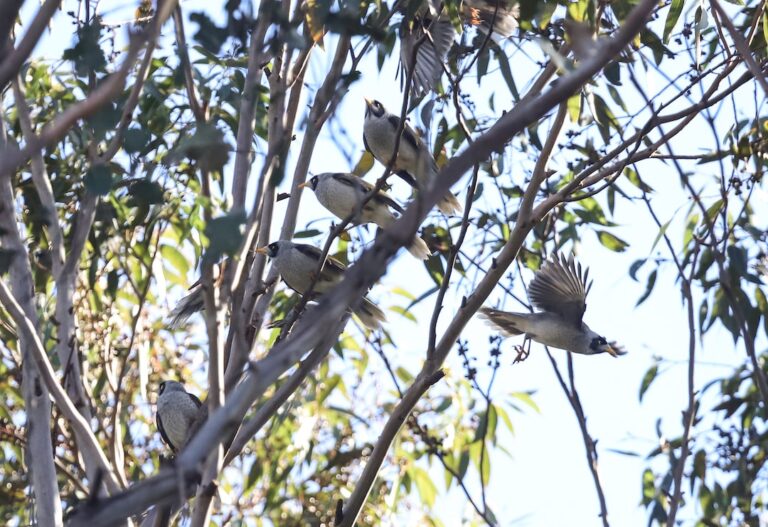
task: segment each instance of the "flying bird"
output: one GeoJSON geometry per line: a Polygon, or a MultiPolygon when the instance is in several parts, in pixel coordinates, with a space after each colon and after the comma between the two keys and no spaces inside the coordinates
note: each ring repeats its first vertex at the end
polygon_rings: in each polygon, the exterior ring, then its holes
{"type": "MultiPolygon", "coordinates": [[[[437,176],[439,170],[429,149],[418,135],[406,122],[399,143],[393,169],[395,173],[416,189],[425,189],[429,187],[437,176]]],[[[394,154],[397,134],[400,124],[400,116],[389,113],[379,101],[366,99],[366,106],[363,137],[365,146],[379,162],[387,166],[394,154]]],[[[448,191],[438,204],[439,210],[446,214],[452,214],[461,212],[462,206],[456,197],[448,191]]]]}
{"type": "MultiPolygon", "coordinates": [[[[290,288],[302,295],[307,292],[314,280],[313,295],[319,295],[329,290],[342,280],[346,267],[340,262],[328,255],[318,277],[316,272],[321,260],[322,250],[310,245],[296,243],[285,240],[281,240],[272,243],[265,247],[259,247],[256,251],[269,257],[279,272],[282,278],[290,288]]],[[[361,303],[354,311],[364,325],[370,329],[378,329],[386,319],[384,313],[372,302],[365,296],[361,303]]]]}
{"type": "Polygon", "coordinates": [[[198,397],[187,392],[181,383],[173,381],[160,382],[156,413],[156,425],[164,442],[169,446],[173,453],[177,453],[188,441],[205,418],[207,414],[207,407],[203,405],[198,397]]]}
{"type": "MultiPolygon", "coordinates": [[[[343,220],[357,212],[366,195],[372,191],[374,186],[351,173],[323,173],[314,176],[307,182],[300,184],[300,188],[308,187],[313,190],[318,200],[323,206],[337,217],[343,220]]],[[[382,228],[388,228],[398,217],[392,210],[402,214],[403,209],[396,201],[383,191],[378,191],[363,205],[360,211],[352,220],[353,224],[359,225],[369,223],[373,223],[382,228]]],[[[418,259],[427,259],[431,254],[426,242],[416,235],[408,247],[408,251],[418,259]]]]}
{"type": "MultiPolygon", "coordinates": [[[[405,80],[407,73],[412,71],[411,93],[413,98],[419,98],[436,88],[442,75],[447,56],[455,39],[456,31],[449,16],[439,3],[433,0],[429,0],[411,16],[405,15],[400,27],[400,47],[401,63],[406,73],[401,79],[405,80]]],[[[509,38],[518,26],[519,6],[518,2],[507,0],[464,0],[461,6],[460,18],[465,25],[475,26],[485,33],[496,37],[509,38]]]]}
{"type": "MultiPolygon", "coordinates": [[[[581,354],[590,355],[601,353],[607,353],[615,357],[627,353],[614,343],[607,342],[605,338],[589,328],[582,320],[586,307],[586,298],[592,283],[587,284],[588,270],[582,274],[581,264],[575,264],[572,254],[568,259],[561,255],[545,263],[542,269],[536,273],[529,286],[528,297],[531,303],[541,311],[533,313],[519,313],[507,312],[489,308],[481,308],[480,314],[507,336],[525,335],[524,344],[533,340],[542,344],[581,354]]],[[[524,354],[522,345],[517,351],[524,354]]]]}

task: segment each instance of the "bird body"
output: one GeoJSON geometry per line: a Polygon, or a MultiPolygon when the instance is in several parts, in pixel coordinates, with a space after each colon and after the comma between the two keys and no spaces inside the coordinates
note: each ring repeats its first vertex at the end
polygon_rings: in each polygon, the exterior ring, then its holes
{"type": "MultiPolygon", "coordinates": [[[[392,168],[395,173],[415,188],[421,190],[429,188],[436,178],[439,170],[431,153],[420,137],[406,122],[398,145],[396,158],[392,168]]],[[[399,116],[389,113],[380,102],[373,100],[366,100],[366,107],[363,137],[366,149],[370,151],[377,160],[386,166],[391,160],[395,151],[397,132],[401,124],[399,116]]],[[[450,191],[438,202],[438,208],[446,214],[459,213],[462,209],[462,205],[450,191]]]]}
{"type": "Polygon", "coordinates": [[[529,287],[528,296],[532,304],[542,311],[534,313],[523,313],[507,312],[489,308],[480,308],[481,315],[508,336],[524,334],[526,338],[550,346],[581,354],[590,355],[601,353],[607,353],[615,357],[626,353],[592,330],[582,320],[586,305],[585,299],[592,285],[587,283],[588,271],[583,273],[580,265],[575,264],[572,255],[567,261],[564,256],[559,256],[546,263],[541,270],[537,272],[529,287]]]}
{"type": "Polygon", "coordinates": [[[165,381],[160,384],[156,415],[156,424],[163,440],[175,454],[183,447],[189,439],[194,425],[201,415],[201,401],[194,395],[187,392],[181,383],[174,381],[165,381]]]}
{"type": "MultiPolygon", "coordinates": [[[[300,187],[308,186],[313,190],[319,202],[328,210],[341,220],[345,219],[356,212],[368,193],[373,190],[374,186],[351,173],[323,173],[314,176],[300,187]]],[[[365,203],[357,216],[352,219],[353,224],[360,224],[373,223],[382,228],[388,228],[397,218],[395,211],[402,213],[403,209],[397,202],[384,192],[379,191],[365,203]]],[[[408,249],[416,258],[425,259],[430,256],[431,252],[426,244],[420,237],[415,236],[408,249]]]]}
{"type": "MultiPolygon", "coordinates": [[[[314,282],[313,294],[320,295],[328,291],[341,281],[346,268],[342,263],[332,257],[328,256],[319,276],[314,280],[315,274],[323,252],[313,246],[305,244],[300,244],[285,240],[279,240],[256,250],[269,256],[285,282],[290,288],[303,295],[308,291],[314,282]]],[[[385,320],[385,314],[372,302],[365,296],[362,302],[354,311],[365,326],[371,329],[378,329],[385,320]]]]}

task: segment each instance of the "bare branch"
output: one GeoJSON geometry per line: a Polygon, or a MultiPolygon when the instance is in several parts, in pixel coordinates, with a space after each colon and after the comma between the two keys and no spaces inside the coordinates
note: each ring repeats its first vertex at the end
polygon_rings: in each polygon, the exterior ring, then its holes
{"type": "MultiPolygon", "coordinates": [[[[28,26],[28,29],[16,48],[7,55],[0,64],[0,92],[4,91],[5,86],[16,76],[38,42],[60,4],[62,0],[47,0],[40,8],[32,21],[28,26]]],[[[18,2],[19,6],[3,6],[3,18],[9,21],[12,28],[16,15],[22,2],[18,2]]],[[[5,35],[0,33],[0,46],[4,46],[6,42],[7,31],[5,35]]],[[[0,174],[9,170],[0,169],[0,174]]]]}

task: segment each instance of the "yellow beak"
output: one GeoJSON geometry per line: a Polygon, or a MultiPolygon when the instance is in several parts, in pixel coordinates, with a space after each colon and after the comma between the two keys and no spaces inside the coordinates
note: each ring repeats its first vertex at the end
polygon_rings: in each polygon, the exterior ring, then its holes
{"type": "Polygon", "coordinates": [[[367,98],[364,98],[365,101],[367,106],[369,107],[372,106],[373,102],[373,100],[366,97],[367,98]]]}
{"type": "Polygon", "coordinates": [[[302,183],[297,186],[297,187],[302,189],[307,187],[310,186],[311,182],[307,181],[307,182],[302,183]]]}
{"type": "Polygon", "coordinates": [[[260,247],[255,250],[255,252],[267,256],[269,251],[267,247],[260,247]]]}
{"type": "Polygon", "coordinates": [[[615,348],[609,344],[606,347],[605,351],[610,355],[613,357],[619,357],[619,354],[615,348]]]}

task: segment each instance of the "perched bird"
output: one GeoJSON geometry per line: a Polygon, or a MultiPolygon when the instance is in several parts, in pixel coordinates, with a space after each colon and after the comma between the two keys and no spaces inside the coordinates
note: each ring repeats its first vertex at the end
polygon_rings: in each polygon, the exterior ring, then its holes
{"type": "MultiPolygon", "coordinates": [[[[416,189],[424,189],[430,186],[438,174],[438,168],[429,149],[411,127],[406,122],[399,142],[396,159],[393,167],[393,171],[416,189]]],[[[386,166],[392,158],[395,151],[397,132],[400,125],[400,116],[389,113],[379,101],[366,99],[366,107],[363,138],[366,149],[371,152],[376,159],[386,166]]],[[[438,209],[447,214],[459,213],[462,209],[460,202],[449,190],[438,204],[438,209]]]]}
{"type": "MultiPolygon", "coordinates": [[[[303,295],[309,288],[315,278],[315,274],[322,256],[322,251],[314,246],[304,244],[300,244],[285,240],[281,240],[272,243],[267,246],[256,249],[256,251],[269,257],[279,272],[282,278],[290,288],[303,295]]],[[[319,276],[315,282],[313,291],[314,295],[319,295],[329,290],[342,280],[346,268],[340,261],[328,256],[319,276]]],[[[360,305],[353,311],[368,329],[378,329],[385,320],[385,315],[375,304],[365,297],[360,305]]]]}
{"type": "Polygon", "coordinates": [[[587,284],[588,270],[583,274],[581,265],[576,265],[572,256],[568,259],[556,256],[538,271],[529,286],[528,295],[530,302],[542,311],[531,313],[518,313],[506,312],[488,308],[481,308],[480,313],[500,330],[509,336],[524,334],[529,346],[531,339],[543,344],[581,354],[590,355],[600,353],[607,353],[615,357],[626,353],[613,343],[608,343],[605,338],[592,331],[582,320],[586,307],[586,298],[592,283],[587,284]]]}
{"type": "MultiPolygon", "coordinates": [[[[323,206],[337,217],[343,220],[355,213],[365,197],[375,187],[367,182],[351,173],[323,173],[313,176],[308,182],[298,185],[302,188],[310,187],[314,192],[318,200],[323,206]]],[[[357,225],[368,223],[373,223],[382,228],[387,228],[398,218],[392,210],[402,214],[403,208],[387,194],[382,191],[378,191],[363,206],[359,213],[351,221],[357,225]]],[[[421,259],[427,259],[431,253],[426,243],[416,235],[407,250],[414,256],[421,259]]]]}
{"type": "Polygon", "coordinates": [[[199,398],[187,392],[181,383],[173,381],[160,382],[156,413],[156,424],[163,440],[174,453],[178,452],[188,441],[204,419],[207,407],[203,406],[199,398]]]}
{"type": "MultiPolygon", "coordinates": [[[[456,32],[448,14],[437,0],[429,0],[410,17],[406,12],[400,27],[400,45],[401,63],[406,73],[402,78],[406,78],[407,72],[413,71],[411,87],[412,96],[417,99],[437,87],[439,82],[448,53],[454,41],[456,32]]],[[[509,38],[518,26],[519,6],[518,2],[507,0],[465,0],[461,5],[460,17],[465,24],[478,27],[484,33],[503,38],[509,38]]]]}

